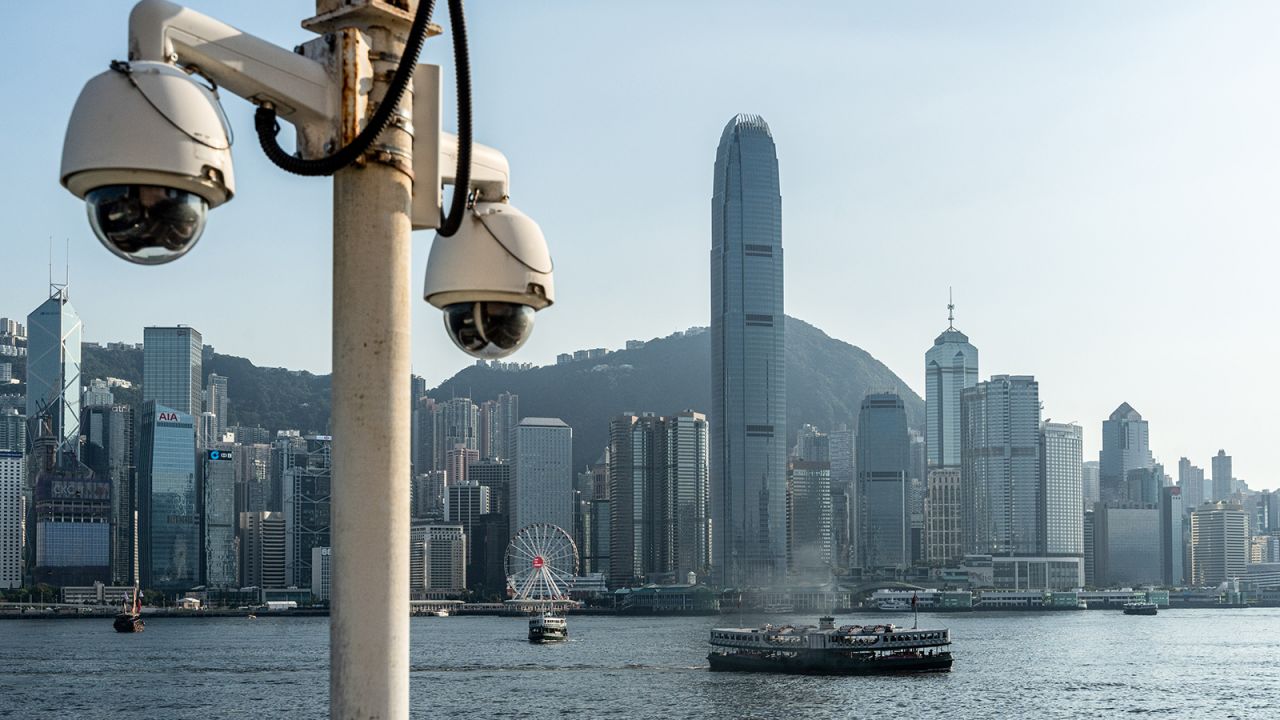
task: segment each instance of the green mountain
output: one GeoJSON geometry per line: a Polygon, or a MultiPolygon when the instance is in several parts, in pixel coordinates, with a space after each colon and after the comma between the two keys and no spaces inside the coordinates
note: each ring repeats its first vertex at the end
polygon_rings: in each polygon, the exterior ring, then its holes
{"type": "MultiPolygon", "coordinates": [[[[647,342],[642,348],[613,351],[599,358],[512,372],[479,365],[468,367],[429,393],[437,399],[468,395],[477,402],[495,398],[501,391],[519,394],[521,415],[559,417],[574,428],[574,464],[580,468],[595,461],[608,442],[608,418],[626,411],[669,414],[688,409],[706,413],[711,404],[709,332],[680,333],[647,342]]],[[[924,402],[895,373],[864,350],[831,337],[808,323],[788,316],[786,349],[788,444],[793,443],[796,432],[805,422],[828,430],[843,422],[855,427],[860,402],[868,392],[896,391],[903,396],[910,427],[923,428],[924,402]]]]}
{"type": "MultiPolygon", "coordinates": [[[[228,377],[231,424],[251,426],[260,425],[272,431],[279,429],[298,429],[306,432],[325,433],[329,426],[330,402],[330,376],[280,368],[258,367],[245,358],[206,352],[203,362],[204,375],[212,373],[228,377]]],[[[84,384],[93,378],[114,377],[135,383],[133,389],[113,389],[117,402],[139,404],[142,376],[142,350],[130,348],[106,348],[87,344],[83,347],[81,374],[84,384]]]]}
{"type": "MultiPolygon", "coordinates": [[[[495,398],[501,391],[519,394],[521,415],[559,417],[575,428],[574,465],[580,468],[596,460],[607,442],[609,418],[624,411],[671,414],[688,408],[705,413],[710,409],[710,334],[704,331],[691,331],[649,341],[639,348],[610,352],[599,358],[522,370],[503,370],[484,365],[469,366],[430,392],[434,398],[469,396],[477,402],[495,398]]],[[[788,317],[786,349],[788,444],[804,422],[829,430],[842,422],[855,426],[859,404],[867,392],[896,391],[904,397],[910,427],[923,427],[923,401],[891,370],[862,349],[829,336],[810,324],[788,317]]],[[[203,371],[228,377],[232,424],[323,433],[329,428],[330,376],[278,368],[258,367],[245,358],[206,352],[203,371]]],[[[110,349],[86,345],[82,357],[82,378],[116,377],[141,385],[142,351],[131,348],[110,349]]],[[[138,403],[138,387],[115,391],[118,401],[138,403]]]]}

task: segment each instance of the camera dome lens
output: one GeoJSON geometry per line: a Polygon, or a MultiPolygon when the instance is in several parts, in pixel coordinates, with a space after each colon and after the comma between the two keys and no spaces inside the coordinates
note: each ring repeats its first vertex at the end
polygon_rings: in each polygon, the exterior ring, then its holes
{"type": "Polygon", "coordinates": [[[521,347],[531,334],[535,312],[531,306],[504,302],[479,301],[453,304],[444,307],[444,321],[450,337],[458,347],[472,356],[489,359],[505,357],[521,347]]]}
{"type": "Polygon", "coordinates": [[[151,185],[112,185],[94,189],[85,195],[90,223],[97,237],[113,254],[138,264],[160,264],[174,260],[189,251],[201,236],[207,216],[207,203],[202,197],[186,191],[151,185]]]}

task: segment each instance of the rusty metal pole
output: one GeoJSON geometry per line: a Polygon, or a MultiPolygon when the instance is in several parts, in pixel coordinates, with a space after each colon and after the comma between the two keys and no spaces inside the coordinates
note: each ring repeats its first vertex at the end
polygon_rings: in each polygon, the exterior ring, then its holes
{"type": "MultiPolygon", "coordinates": [[[[410,92],[401,103],[400,118],[384,131],[363,160],[336,173],[333,186],[332,505],[332,565],[330,639],[330,715],[334,718],[407,720],[409,704],[409,552],[411,257],[412,138],[410,132],[412,97],[410,92]]],[[[368,58],[351,58],[353,44],[344,45],[343,142],[349,141],[363,121],[353,95],[368,92],[370,113],[385,92],[403,49],[417,0],[317,0],[317,16],[303,25],[337,33],[340,42],[350,43],[354,28],[368,36],[368,58]]]]}

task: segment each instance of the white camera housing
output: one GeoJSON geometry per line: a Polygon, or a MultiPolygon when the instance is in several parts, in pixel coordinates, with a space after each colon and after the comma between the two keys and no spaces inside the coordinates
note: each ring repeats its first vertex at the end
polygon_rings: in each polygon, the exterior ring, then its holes
{"type": "Polygon", "coordinates": [[[537,223],[506,202],[477,202],[464,218],[458,232],[448,237],[437,235],[434,240],[427,265],[424,296],[429,303],[444,310],[446,330],[459,348],[476,357],[496,358],[508,355],[523,345],[532,331],[533,313],[554,303],[553,267],[546,241],[537,223]]]}
{"type": "Polygon", "coordinates": [[[83,89],[73,109],[64,141],[61,170],[61,184],[82,199],[90,190],[107,185],[156,185],[194,192],[215,208],[234,195],[230,133],[216,94],[173,65],[157,62],[139,62],[129,65],[127,70],[109,70],[91,79],[83,89]]]}
{"type": "Polygon", "coordinates": [[[230,133],[216,93],[171,64],[156,62],[122,63],[88,81],[73,109],[64,141],[61,171],[61,184],[87,202],[91,224],[102,243],[114,253],[135,263],[154,264],[174,259],[192,249],[202,232],[207,211],[229,200],[234,194],[230,133]]]}

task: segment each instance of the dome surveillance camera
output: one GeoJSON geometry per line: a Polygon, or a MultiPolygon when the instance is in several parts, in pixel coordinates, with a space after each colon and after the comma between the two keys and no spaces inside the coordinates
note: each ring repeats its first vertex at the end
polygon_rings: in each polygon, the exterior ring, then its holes
{"type": "Polygon", "coordinates": [[[172,64],[153,62],[117,63],[87,83],[74,106],[64,142],[61,172],[61,184],[86,201],[90,224],[100,241],[115,255],[139,264],[163,264],[190,251],[201,235],[208,210],[229,200],[234,192],[229,129],[215,91],[199,83],[172,64]]]}
{"type": "Polygon", "coordinates": [[[446,330],[455,344],[470,355],[482,358],[499,358],[509,355],[522,346],[532,332],[534,313],[554,303],[552,262],[543,233],[533,220],[505,202],[479,202],[464,218],[460,229],[452,236],[435,236],[428,261],[424,297],[431,304],[443,310],[446,330]]]}

